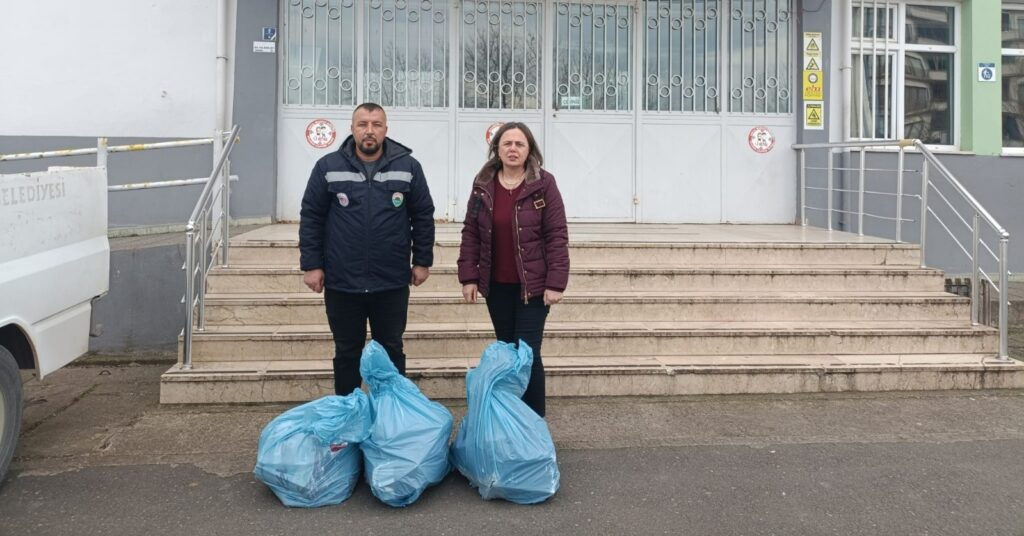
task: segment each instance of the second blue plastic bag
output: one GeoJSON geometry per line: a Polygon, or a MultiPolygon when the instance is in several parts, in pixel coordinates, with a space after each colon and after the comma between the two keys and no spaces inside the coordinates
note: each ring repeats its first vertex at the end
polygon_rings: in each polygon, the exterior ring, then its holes
{"type": "Polygon", "coordinates": [[[424,396],[413,382],[401,375],[379,343],[371,340],[361,355],[360,372],[370,391],[369,397],[373,423],[369,437],[361,446],[364,454],[367,480],[374,495],[384,503],[394,507],[403,507],[415,502],[427,487],[440,483],[451,470],[448,458],[448,445],[454,420],[448,409],[424,396]]]}
{"type": "Polygon", "coordinates": [[[530,504],[542,502],[555,494],[559,487],[560,476],[553,441],[545,421],[521,400],[529,381],[534,352],[521,340],[517,348],[515,344],[499,342],[491,344],[483,353],[479,366],[469,371],[466,381],[468,410],[452,446],[452,457],[455,465],[485,499],[501,498],[515,503],[530,504]]]}
{"type": "Polygon", "coordinates": [[[362,458],[358,444],[366,439],[370,430],[369,402],[365,394],[357,388],[350,396],[327,396],[293,408],[276,417],[263,428],[259,441],[255,476],[269,487],[287,507],[316,507],[341,503],[351,495],[358,481],[362,458]]]}

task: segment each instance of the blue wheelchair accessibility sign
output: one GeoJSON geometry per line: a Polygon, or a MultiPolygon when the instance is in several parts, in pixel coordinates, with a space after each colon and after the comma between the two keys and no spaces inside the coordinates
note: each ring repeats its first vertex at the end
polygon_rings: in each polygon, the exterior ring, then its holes
{"type": "Polygon", "coordinates": [[[978,81],[983,82],[990,82],[995,81],[996,76],[995,63],[978,63],[978,81]]]}

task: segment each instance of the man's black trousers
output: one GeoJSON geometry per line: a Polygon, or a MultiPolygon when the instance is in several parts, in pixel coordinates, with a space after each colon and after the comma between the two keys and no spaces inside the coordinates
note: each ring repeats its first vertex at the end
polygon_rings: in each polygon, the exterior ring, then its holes
{"type": "Polygon", "coordinates": [[[372,293],[349,293],[325,289],[324,296],[328,319],[335,343],[335,355],[333,360],[335,393],[344,396],[352,393],[362,382],[359,369],[361,353],[366,341],[368,320],[372,339],[383,346],[401,374],[405,376],[406,362],[402,339],[406,326],[410,291],[408,286],[397,289],[372,293]]]}
{"type": "Polygon", "coordinates": [[[523,302],[520,284],[510,284],[491,282],[486,302],[497,339],[504,342],[518,343],[520,339],[527,343],[533,351],[533,361],[529,383],[522,400],[542,418],[545,414],[545,384],[544,371],[541,355],[541,347],[545,323],[550,307],[543,304],[543,296],[531,298],[527,303],[523,302]]]}

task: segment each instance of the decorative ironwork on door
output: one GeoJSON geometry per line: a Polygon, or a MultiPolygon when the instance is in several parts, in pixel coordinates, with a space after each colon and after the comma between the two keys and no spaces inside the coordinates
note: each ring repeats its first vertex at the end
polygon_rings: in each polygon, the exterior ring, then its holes
{"type": "Polygon", "coordinates": [[[541,83],[541,52],[543,29],[543,2],[463,0],[462,5],[461,39],[462,55],[462,108],[473,108],[535,110],[541,107],[540,93],[541,83]]]}
{"type": "Polygon", "coordinates": [[[449,67],[448,0],[369,0],[367,4],[365,51],[365,100],[377,102],[385,106],[424,108],[440,108],[448,106],[448,75],[449,67]]]}
{"type": "Polygon", "coordinates": [[[793,75],[791,64],[791,0],[736,0],[731,3],[729,15],[730,45],[730,111],[738,113],[770,114],[791,112],[791,91],[793,75]]]}
{"type": "Polygon", "coordinates": [[[554,39],[554,108],[593,111],[624,111],[632,109],[631,91],[633,64],[633,9],[630,5],[590,3],[559,2],[555,4],[554,39]]]}
{"type": "Polygon", "coordinates": [[[354,0],[288,0],[284,11],[285,86],[283,90],[283,102],[288,105],[318,105],[323,106],[354,105],[356,97],[355,86],[355,21],[354,0]]]}
{"type": "Polygon", "coordinates": [[[719,108],[719,15],[722,9],[719,0],[649,0],[644,3],[644,111],[700,112],[717,112],[719,108]]]}

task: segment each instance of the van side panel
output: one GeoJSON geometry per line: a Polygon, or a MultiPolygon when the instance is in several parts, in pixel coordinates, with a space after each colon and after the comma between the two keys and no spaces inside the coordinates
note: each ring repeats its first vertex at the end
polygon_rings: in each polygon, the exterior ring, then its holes
{"type": "Polygon", "coordinates": [[[0,175],[0,326],[15,323],[23,328],[36,352],[39,373],[43,376],[87,352],[92,299],[107,293],[109,286],[109,243],[107,239],[107,177],[105,168],[52,168],[45,172],[0,175]]]}

